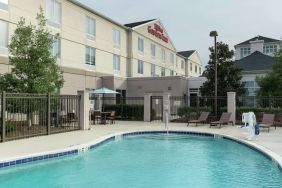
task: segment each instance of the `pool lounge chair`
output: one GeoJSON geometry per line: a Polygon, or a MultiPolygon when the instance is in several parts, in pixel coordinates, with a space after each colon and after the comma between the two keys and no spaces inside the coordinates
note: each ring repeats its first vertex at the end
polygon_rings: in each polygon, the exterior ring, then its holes
{"type": "Polygon", "coordinates": [[[268,128],[268,132],[270,131],[270,127],[274,124],[274,119],[275,115],[273,114],[263,114],[263,118],[261,124],[260,122],[260,127],[264,128],[268,128]]]}
{"type": "Polygon", "coordinates": [[[215,121],[210,123],[210,128],[211,126],[215,126],[219,125],[219,128],[221,128],[221,125],[231,123],[231,121],[233,126],[233,122],[231,120],[230,122],[231,113],[227,113],[226,112],[222,113],[222,114],[219,121],[215,121]]]}
{"type": "Polygon", "coordinates": [[[209,115],[209,112],[201,112],[200,117],[196,120],[192,120],[188,121],[187,126],[188,128],[190,122],[191,123],[195,123],[197,127],[198,122],[199,123],[203,123],[207,122],[207,119],[209,115]]]}

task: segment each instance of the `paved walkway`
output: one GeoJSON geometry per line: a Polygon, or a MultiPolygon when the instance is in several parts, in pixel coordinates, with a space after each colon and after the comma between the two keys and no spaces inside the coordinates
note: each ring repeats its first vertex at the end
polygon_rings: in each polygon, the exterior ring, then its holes
{"type": "MultiPolygon", "coordinates": [[[[132,131],[151,130],[164,130],[164,124],[162,123],[131,122],[122,121],[118,121],[115,125],[98,125],[92,126],[91,130],[85,131],[78,131],[58,134],[47,136],[36,137],[32,138],[0,143],[0,161],[2,161],[13,158],[16,158],[27,155],[57,150],[69,147],[83,144],[97,140],[102,137],[111,134],[122,132],[132,131]]],[[[208,125],[200,125],[197,127],[192,126],[186,127],[186,124],[180,123],[169,123],[169,130],[173,130],[207,132],[221,134],[226,135],[245,140],[245,138],[247,135],[247,130],[241,129],[230,125],[224,126],[220,129],[214,127],[209,129],[208,125]]],[[[273,152],[279,157],[282,162],[282,128],[277,128],[276,130],[272,128],[269,134],[266,130],[262,131],[258,139],[259,140],[248,142],[248,143],[257,145],[263,148],[268,151],[273,152]]]]}

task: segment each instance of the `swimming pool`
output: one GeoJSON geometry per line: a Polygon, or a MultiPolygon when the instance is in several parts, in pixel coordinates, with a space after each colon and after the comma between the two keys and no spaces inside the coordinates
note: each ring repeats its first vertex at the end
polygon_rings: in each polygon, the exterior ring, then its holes
{"type": "Polygon", "coordinates": [[[0,170],[0,187],[19,187],[23,188],[28,187],[95,187],[101,188],[106,187],[120,187],[125,188],[130,187],[163,187],[161,188],[175,187],[179,188],[186,187],[253,187],[282,187],[282,172],[277,166],[264,155],[255,150],[241,144],[226,139],[218,138],[208,135],[203,136],[183,135],[145,134],[143,135],[129,135],[103,144],[91,151],[70,157],[42,162],[38,162],[22,166],[18,166],[0,170]]]}

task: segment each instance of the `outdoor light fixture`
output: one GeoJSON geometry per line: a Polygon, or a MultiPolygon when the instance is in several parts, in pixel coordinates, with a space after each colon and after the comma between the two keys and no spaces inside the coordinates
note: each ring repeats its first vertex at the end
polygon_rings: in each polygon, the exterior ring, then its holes
{"type": "Polygon", "coordinates": [[[218,34],[217,31],[211,31],[210,33],[210,37],[214,37],[214,51],[215,55],[214,59],[215,67],[215,94],[214,98],[215,96],[214,100],[215,116],[217,116],[217,38],[218,34]]]}

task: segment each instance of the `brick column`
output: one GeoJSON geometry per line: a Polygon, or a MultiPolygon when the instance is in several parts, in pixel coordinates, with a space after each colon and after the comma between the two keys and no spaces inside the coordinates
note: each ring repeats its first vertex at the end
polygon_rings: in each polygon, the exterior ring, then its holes
{"type": "Polygon", "coordinates": [[[236,120],[236,93],[234,92],[227,92],[227,108],[228,112],[232,113],[230,121],[231,120],[235,126],[236,120]]]}

